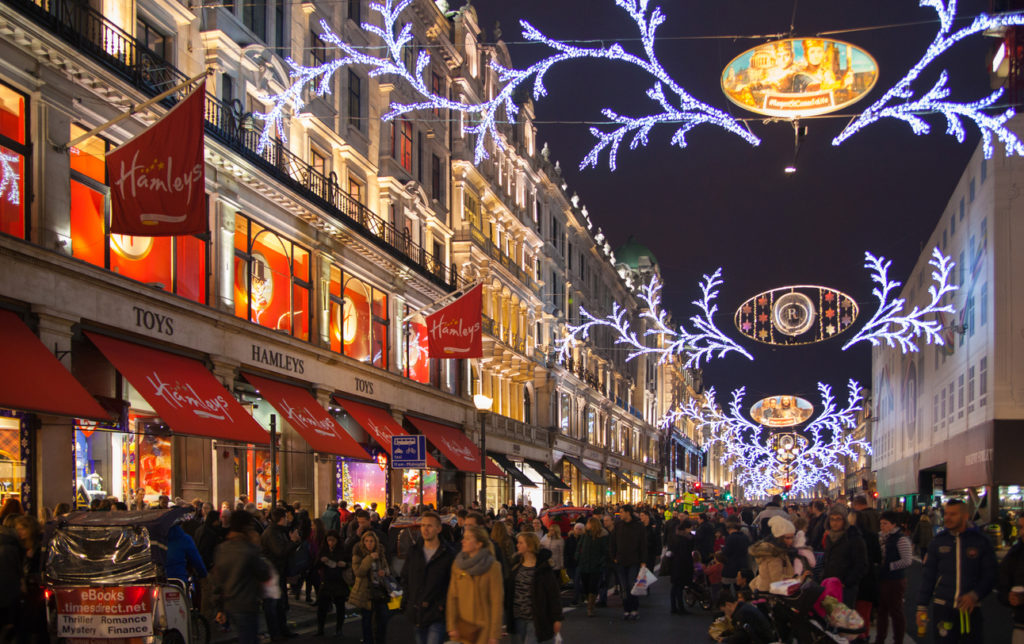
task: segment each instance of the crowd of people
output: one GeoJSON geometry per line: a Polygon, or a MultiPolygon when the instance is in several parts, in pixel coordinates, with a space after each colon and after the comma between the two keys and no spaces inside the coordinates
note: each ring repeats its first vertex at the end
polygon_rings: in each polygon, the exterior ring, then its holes
{"type": "MultiPolygon", "coordinates": [[[[245,644],[257,642],[263,627],[273,641],[293,637],[289,602],[316,604],[317,632],[324,635],[333,610],[335,635],[341,635],[347,618],[358,615],[364,644],[385,643],[390,615],[401,610],[415,629],[417,644],[445,643],[494,644],[507,634],[515,644],[553,641],[561,632],[565,600],[597,616],[614,595],[625,622],[637,622],[646,593],[641,582],[653,571],[670,581],[668,612],[683,615],[695,602],[729,616],[732,626],[724,642],[760,644],[801,635],[801,629],[758,605],[758,598],[786,580],[832,581],[842,602],[863,617],[863,631],[854,635],[866,641],[874,617],[877,643],[902,642],[908,627],[904,615],[907,575],[916,551],[923,557],[922,582],[916,600],[919,633],[931,629],[936,642],[984,642],[984,621],[980,603],[993,591],[1014,610],[1014,644],[1024,644],[1024,542],[1018,539],[1000,563],[989,538],[970,523],[967,505],[950,500],[939,514],[878,512],[860,495],[850,502],[785,504],[777,496],[763,507],[709,507],[704,513],[649,505],[616,505],[588,508],[565,521],[555,507],[546,517],[529,505],[508,504],[483,513],[477,504],[447,508],[395,506],[380,514],[375,503],[366,507],[331,501],[319,516],[297,503],[261,508],[244,497],[219,509],[195,499],[190,517],[168,535],[166,576],[197,583],[196,601],[202,612],[245,644]]],[[[46,642],[46,609],[41,574],[44,549],[40,521],[11,500],[0,510],[0,630],[13,627],[24,642],[46,642]]],[[[127,511],[120,502],[94,503],[93,512],[127,511]]],[[[72,510],[64,504],[43,520],[72,510]]],[[[157,507],[170,507],[171,500],[162,496],[157,507]]],[[[1024,534],[1024,519],[1018,519],[1017,536],[1024,534]]]]}

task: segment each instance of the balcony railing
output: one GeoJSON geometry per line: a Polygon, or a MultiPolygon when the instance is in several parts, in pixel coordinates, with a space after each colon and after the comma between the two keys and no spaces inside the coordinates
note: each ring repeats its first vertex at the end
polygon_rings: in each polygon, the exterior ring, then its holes
{"type": "Polygon", "coordinates": [[[475,227],[470,227],[468,231],[464,229],[456,232],[453,240],[457,242],[470,241],[480,246],[483,251],[491,257],[496,260],[520,282],[535,291],[540,291],[540,286],[528,272],[522,268],[511,258],[503,253],[500,248],[475,227]]]}
{"type": "Polygon", "coordinates": [[[489,436],[503,437],[519,441],[527,444],[551,446],[554,434],[551,430],[538,426],[533,425],[495,414],[491,414],[487,421],[487,431],[489,436]]]}
{"type": "MultiPolygon", "coordinates": [[[[228,104],[208,95],[206,103],[206,132],[252,162],[265,172],[323,209],[333,218],[375,242],[378,246],[438,284],[450,290],[455,288],[459,277],[454,266],[445,266],[443,258],[436,258],[424,248],[341,189],[335,174],[325,175],[292,152],[276,137],[259,153],[260,129],[250,113],[243,113],[240,101],[228,104]]],[[[186,75],[101,14],[85,4],[63,0],[5,0],[9,4],[145,93],[155,95],[187,79],[186,75]]],[[[173,105],[174,99],[168,98],[164,104],[173,105]]]]}

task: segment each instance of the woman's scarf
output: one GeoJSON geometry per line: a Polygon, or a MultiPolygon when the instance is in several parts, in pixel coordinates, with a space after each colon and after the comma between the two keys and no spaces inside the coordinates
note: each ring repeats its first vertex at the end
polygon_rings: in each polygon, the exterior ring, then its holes
{"type": "Polygon", "coordinates": [[[459,568],[472,576],[478,576],[487,572],[495,561],[494,557],[486,548],[482,547],[475,555],[471,556],[464,552],[460,552],[456,558],[456,563],[459,568]]]}

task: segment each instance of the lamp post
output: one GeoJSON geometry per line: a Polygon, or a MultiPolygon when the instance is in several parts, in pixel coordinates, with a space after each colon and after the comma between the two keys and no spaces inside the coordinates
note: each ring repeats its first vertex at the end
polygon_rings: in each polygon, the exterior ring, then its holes
{"type": "Polygon", "coordinates": [[[486,513],[486,415],[492,405],[492,398],[483,394],[475,394],[473,398],[475,407],[480,413],[480,504],[482,513],[486,513]]]}

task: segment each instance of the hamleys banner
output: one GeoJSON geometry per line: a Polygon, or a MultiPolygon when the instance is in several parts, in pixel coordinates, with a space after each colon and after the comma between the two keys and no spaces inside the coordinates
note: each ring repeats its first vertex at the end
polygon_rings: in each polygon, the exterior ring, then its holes
{"type": "Polygon", "coordinates": [[[154,125],[107,155],[107,166],[112,204],[111,233],[140,236],[170,236],[200,234],[208,231],[205,190],[204,132],[205,84],[203,80],[195,90],[154,125]]]}
{"type": "Polygon", "coordinates": [[[427,317],[428,349],[431,358],[482,358],[482,285],[478,285],[446,307],[427,317]]]}

